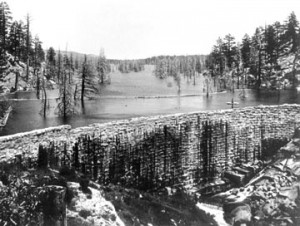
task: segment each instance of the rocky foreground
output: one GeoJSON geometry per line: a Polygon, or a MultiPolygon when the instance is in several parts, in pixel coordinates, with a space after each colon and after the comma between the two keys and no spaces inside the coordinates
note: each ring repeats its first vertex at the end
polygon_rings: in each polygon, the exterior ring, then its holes
{"type": "Polygon", "coordinates": [[[196,206],[196,202],[187,195],[186,192],[178,188],[167,188],[154,192],[145,192],[116,185],[109,184],[105,186],[89,181],[89,179],[69,168],[63,167],[58,171],[48,168],[27,169],[16,163],[13,164],[5,163],[0,164],[0,225],[61,225],[84,226],[105,226],[142,225],[146,226],[175,225],[181,225],[185,226],[196,225],[209,225],[216,226],[218,225],[211,214],[205,212],[196,206]]]}
{"type": "Polygon", "coordinates": [[[240,188],[235,188],[223,193],[213,196],[214,199],[224,203],[223,207],[225,220],[231,225],[239,225],[243,224],[248,225],[300,225],[300,130],[298,129],[295,134],[294,138],[285,146],[278,151],[271,164],[264,169],[245,186],[240,188]]]}

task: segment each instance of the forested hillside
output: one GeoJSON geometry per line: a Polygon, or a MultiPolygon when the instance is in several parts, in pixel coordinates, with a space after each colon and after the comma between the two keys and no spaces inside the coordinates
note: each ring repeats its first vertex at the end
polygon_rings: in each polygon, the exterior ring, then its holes
{"type": "Polygon", "coordinates": [[[41,64],[45,59],[44,51],[42,47],[42,43],[37,35],[35,36],[31,35],[30,26],[31,21],[29,15],[26,16],[26,22],[13,20],[9,6],[6,2],[1,2],[0,5],[0,92],[3,92],[5,85],[13,90],[16,90],[19,84],[24,82],[28,83],[32,82],[32,76],[37,74],[41,66],[41,64]],[[12,83],[12,80],[14,80],[13,86],[10,86],[5,83],[12,83]],[[11,77],[12,73],[14,74],[14,78],[11,77]]]}
{"type": "Polygon", "coordinates": [[[156,64],[155,74],[160,78],[164,78],[168,76],[174,77],[175,81],[179,81],[182,74],[193,79],[199,73],[203,72],[209,80],[213,80],[214,84],[219,83],[218,86],[222,89],[234,90],[234,88],[258,88],[263,87],[280,89],[289,87],[296,86],[298,81],[297,77],[300,71],[299,44],[300,46],[299,27],[299,23],[293,11],[283,23],[277,21],[272,24],[262,26],[257,28],[252,36],[245,34],[244,38],[239,43],[230,33],[223,38],[219,37],[212,49],[211,53],[207,56],[165,56],[149,58],[145,61],[156,64]]]}
{"type": "Polygon", "coordinates": [[[295,86],[297,82],[297,76],[300,71],[299,44],[300,46],[299,23],[293,11],[283,23],[277,21],[272,24],[265,25],[257,28],[252,36],[247,34],[243,38],[239,43],[230,33],[223,38],[219,37],[210,54],[206,62],[206,66],[209,70],[211,75],[217,77],[222,77],[226,80],[232,83],[240,83],[246,86],[254,87],[258,88],[262,86],[277,88],[281,88],[286,85],[295,86]]]}

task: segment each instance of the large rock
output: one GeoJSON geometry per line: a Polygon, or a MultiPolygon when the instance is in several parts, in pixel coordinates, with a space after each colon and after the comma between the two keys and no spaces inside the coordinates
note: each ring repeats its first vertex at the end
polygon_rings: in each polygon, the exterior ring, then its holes
{"type": "Polygon", "coordinates": [[[68,186],[74,194],[74,197],[71,202],[67,211],[67,219],[68,225],[77,226],[99,226],[97,225],[106,226],[104,225],[111,226],[124,226],[124,223],[120,219],[116,212],[114,207],[111,202],[105,200],[100,191],[96,189],[90,188],[90,193],[86,194],[80,189],[80,185],[77,183],[68,182],[68,186]]]}
{"type": "Polygon", "coordinates": [[[284,156],[288,156],[295,155],[300,153],[300,138],[295,138],[291,141],[285,146],[280,149],[280,151],[284,156]]]}
{"type": "Polygon", "coordinates": [[[251,216],[252,218],[251,210],[250,206],[246,204],[245,205],[236,207],[232,212],[231,210],[231,214],[233,218],[233,225],[239,225],[243,223],[247,224],[251,222],[251,216]]]}

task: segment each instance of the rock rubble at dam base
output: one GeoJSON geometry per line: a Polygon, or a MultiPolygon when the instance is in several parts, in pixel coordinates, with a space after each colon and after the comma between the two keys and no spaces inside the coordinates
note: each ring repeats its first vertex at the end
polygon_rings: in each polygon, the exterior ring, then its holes
{"type": "Polygon", "coordinates": [[[273,162],[260,172],[246,185],[238,188],[234,188],[222,193],[212,196],[215,202],[223,203],[224,215],[225,218],[230,225],[267,225],[300,225],[300,136],[296,132],[296,136],[286,145],[280,149],[278,151],[273,157],[273,162]]]}

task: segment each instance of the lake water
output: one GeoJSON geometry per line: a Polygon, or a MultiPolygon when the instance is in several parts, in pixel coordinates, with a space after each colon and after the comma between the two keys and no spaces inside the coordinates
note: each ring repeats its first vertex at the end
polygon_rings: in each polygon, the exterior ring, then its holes
{"type": "MultiPolygon", "coordinates": [[[[69,124],[73,127],[85,126],[94,123],[102,123],[115,120],[132,118],[142,116],[149,116],[165,114],[181,113],[206,110],[227,109],[232,107],[226,103],[233,99],[240,104],[235,107],[255,106],[261,104],[270,105],[274,105],[286,103],[296,103],[300,104],[300,94],[295,90],[276,90],[272,91],[264,90],[246,90],[246,96],[244,99],[238,98],[242,90],[237,90],[233,93],[229,92],[212,94],[207,97],[203,92],[201,77],[197,78],[196,85],[183,81],[181,93],[181,97],[177,96],[177,89],[172,80],[160,81],[152,75],[150,70],[145,73],[138,73],[124,74],[116,73],[111,76],[112,83],[102,88],[100,97],[92,100],[86,100],[83,108],[79,105],[77,108],[77,114],[66,119],[59,117],[56,113],[56,99],[50,99],[50,107],[46,119],[40,114],[41,106],[41,101],[36,99],[34,92],[20,92],[10,96],[10,98],[17,99],[13,104],[13,109],[6,125],[0,132],[0,136],[37,129],[65,124],[69,124]]],[[[57,91],[53,90],[48,95],[53,98],[57,96],[57,91]]]]}

